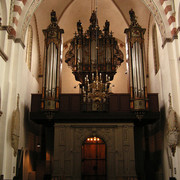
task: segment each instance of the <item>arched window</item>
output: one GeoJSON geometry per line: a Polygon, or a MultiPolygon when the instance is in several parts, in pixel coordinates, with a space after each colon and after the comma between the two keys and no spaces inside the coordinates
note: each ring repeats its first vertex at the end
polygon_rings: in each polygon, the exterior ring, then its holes
{"type": "Polygon", "coordinates": [[[157,34],[156,25],[154,25],[152,30],[153,44],[153,48],[154,62],[155,74],[157,74],[159,70],[159,56],[158,47],[157,34]]]}
{"type": "Polygon", "coordinates": [[[5,51],[6,51],[6,37],[7,37],[6,35],[7,31],[6,33],[7,21],[7,4],[6,6],[7,2],[5,1],[0,1],[0,19],[1,17],[0,22],[0,55],[5,62],[6,60],[7,62],[8,58],[5,51]]]}
{"type": "Polygon", "coordinates": [[[32,46],[33,34],[33,30],[31,25],[29,25],[28,30],[27,44],[26,55],[26,62],[29,69],[30,71],[31,69],[31,64],[32,50],[32,46]]]}
{"type": "MultiPolygon", "coordinates": [[[[180,3],[179,1],[179,6],[177,16],[178,14],[177,18],[178,22],[177,20],[178,24],[178,32],[179,30],[178,34],[180,34],[180,3]]],[[[179,44],[180,46],[180,38],[178,38],[179,44]]],[[[180,56],[179,59],[180,61],[180,56]]]]}
{"type": "Polygon", "coordinates": [[[1,87],[0,90],[0,117],[2,115],[1,106],[1,87]]]}

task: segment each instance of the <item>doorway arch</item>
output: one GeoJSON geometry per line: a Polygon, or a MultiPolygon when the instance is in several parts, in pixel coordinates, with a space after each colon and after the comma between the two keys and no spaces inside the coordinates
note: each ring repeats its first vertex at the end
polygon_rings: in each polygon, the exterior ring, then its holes
{"type": "Polygon", "coordinates": [[[81,174],[82,180],[106,180],[107,171],[106,168],[106,145],[104,141],[101,138],[94,136],[90,137],[89,137],[83,142],[82,146],[81,157],[81,174]]]}

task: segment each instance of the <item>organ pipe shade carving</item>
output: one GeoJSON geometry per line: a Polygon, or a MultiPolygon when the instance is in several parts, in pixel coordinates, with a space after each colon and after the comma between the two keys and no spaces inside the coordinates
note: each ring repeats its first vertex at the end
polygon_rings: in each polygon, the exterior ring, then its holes
{"type": "Polygon", "coordinates": [[[59,108],[59,95],[61,90],[61,86],[60,79],[61,71],[60,73],[62,62],[62,35],[64,32],[64,30],[60,28],[57,24],[57,20],[55,11],[51,11],[51,23],[48,27],[47,29],[43,30],[44,35],[45,37],[44,58],[44,63],[43,82],[42,97],[41,108],[44,110],[58,110],[59,108]]]}
{"type": "Polygon", "coordinates": [[[82,95],[82,103],[87,105],[86,106],[85,110],[90,111],[97,111],[105,109],[103,103],[107,102],[110,84],[110,81],[112,81],[116,72],[118,66],[120,66],[123,61],[123,54],[120,50],[117,41],[113,36],[113,33],[109,31],[110,22],[106,20],[103,31],[99,29],[98,20],[96,15],[96,11],[93,11],[90,20],[90,25],[87,31],[83,32],[83,27],[80,19],[77,23],[77,34],[75,31],[75,35],[65,56],[65,62],[72,68],[72,72],[74,75],[76,80],[81,82],[80,86],[82,95]]]}
{"type": "Polygon", "coordinates": [[[130,79],[130,88],[131,100],[130,105],[131,109],[136,111],[138,113],[139,111],[139,113],[143,112],[148,109],[147,90],[146,79],[145,66],[145,62],[144,39],[145,29],[140,26],[137,22],[135,14],[133,10],[129,11],[131,22],[130,26],[128,29],[124,29],[127,36],[127,44],[126,46],[128,54],[129,73],[130,79]]]}

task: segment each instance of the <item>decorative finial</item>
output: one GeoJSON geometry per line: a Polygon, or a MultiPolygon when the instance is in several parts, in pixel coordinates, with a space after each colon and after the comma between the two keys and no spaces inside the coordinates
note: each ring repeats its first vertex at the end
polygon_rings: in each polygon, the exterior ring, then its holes
{"type": "Polygon", "coordinates": [[[96,15],[96,11],[93,11],[90,19],[90,23],[92,24],[92,27],[96,27],[96,24],[98,24],[98,20],[96,15]]]}
{"type": "Polygon", "coordinates": [[[138,24],[136,19],[137,17],[136,18],[135,13],[132,8],[129,12],[131,23],[132,26],[139,26],[139,24],[138,24]]]}
{"type": "Polygon", "coordinates": [[[51,16],[51,23],[57,23],[57,21],[56,12],[53,10],[52,9],[51,16]]]}
{"type": "Polygon", "coordinates": [[[83,33],[83,29],[81,21],[80,20],[77,22],[77,26],[78,34],[82,34],[83,33]]]}
{"type": "Polygon", "coordinates": [[[110,25],[109,21],[106,20],[105,25],[103,31],[106,33],[104,34],[109,34],[109,23],[110,25]]]}

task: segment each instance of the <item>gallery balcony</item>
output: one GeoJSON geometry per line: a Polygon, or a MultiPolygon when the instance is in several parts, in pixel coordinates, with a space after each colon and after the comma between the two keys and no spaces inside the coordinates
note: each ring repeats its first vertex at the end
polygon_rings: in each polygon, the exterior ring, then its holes
{"type": "Polygon", "coordinates": [[[30,118],[36,123],[40,124],[44,124],[65,123],[65,122],[69,123],[73,123],[77,122],[82,123],[88,123],[90,122],[95,123],[110,122],[108,123],[115,122],[132,122],[138,125],[142,125],[154,123],[160,116],[158,100],[158,94],[154,93],[150,93],[152,94],[148,94],[148,105],[149,103],[148,111],[145,112],[142,119],[139,121],[135,114],[130,108],[130,94],[112,94],[109,96],[108,111],[102,112],[104,111],[98,112],[86,112],[82,110],[81,94],[60,94],[60,106],[58,111],[47,111],[41,110],[41,94],[32,94],[31,107],[30,118]]]}

